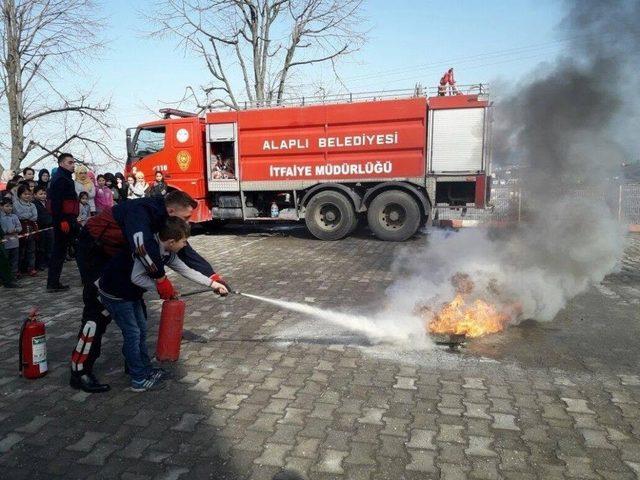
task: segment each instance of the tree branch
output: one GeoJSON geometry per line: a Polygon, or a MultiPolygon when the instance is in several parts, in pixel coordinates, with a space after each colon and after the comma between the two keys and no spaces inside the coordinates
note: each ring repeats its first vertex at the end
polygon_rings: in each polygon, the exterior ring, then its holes
{"type": "Polygon", "coordinates": [[[208,104],[237,108],[240,103],[235,90],[237,82],[242,85],[250,102],[262,105],[269,104],[275,97],[280,103],[287,89],[291,69],[330,62],[334,72],[336,60],[357,50],[364,40],[360,12],[362,0],[161,0],[159,7],[149,16],[156,26],[152,36],[174,37],[186,52],[191,51],[202,58],[213,81],[202,89],[209,99],[208,104]]]}

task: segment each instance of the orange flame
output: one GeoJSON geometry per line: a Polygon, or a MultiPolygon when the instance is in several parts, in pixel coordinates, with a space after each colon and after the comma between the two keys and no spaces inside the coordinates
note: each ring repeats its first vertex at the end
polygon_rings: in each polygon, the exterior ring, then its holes
{"type": "MultiPolygon", "coordinates": [[[[428,319],[428,331],[433,334],[454,335],[462,335],[473,338],[502,331],[510,322],[522,313],[521,305],[518,303],[499,301],[495,305],[482,299],[469,300],[471,296],[475,297],[479,296],[473,293],[476,287],[475,283],[468,274],[459,272],[452,276],[450,280],[456,291],[456,295],[452,301],[443,305],[436,313],[429,305],[418,306],[416,312],[428,319]]],[[[500,290],[493,279],[485,293],[492,298],[500,298],[500,290]]]]}
{"type": "Polygon", "coordinates": [[[502,331],[510,321],[511,317],[510,313],[501,311],[492,305],[481,299],[476,299],[468,305],[463,294],[458,293],[450,303],[444,305],[439,312],[434,314],[428,324],[429,333],[452,335],[464,335],[469,338],[473,338],[502,331]]]}

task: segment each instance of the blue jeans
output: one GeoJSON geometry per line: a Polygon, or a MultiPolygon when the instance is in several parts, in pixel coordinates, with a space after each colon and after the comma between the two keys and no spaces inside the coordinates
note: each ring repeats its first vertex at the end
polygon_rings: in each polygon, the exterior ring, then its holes
{"type": "Polygon", "coordinates": [[[145,379],[150,375],[152,370],[151,363],[146,344],[147,321],[143,304],[143,300],[132,301],[118,300],[114,300],[101,295],[101,301],[122,331],[123,337],[123,346],[122,351],[129,369],[129,373],[132,379],[137,381],[145,379]]]}

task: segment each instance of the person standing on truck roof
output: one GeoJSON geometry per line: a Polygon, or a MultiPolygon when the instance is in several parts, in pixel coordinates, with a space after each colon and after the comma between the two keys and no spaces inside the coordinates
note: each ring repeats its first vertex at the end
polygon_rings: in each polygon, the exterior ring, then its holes
{"type": "Polygon", "coordinates": [[[455,85],[456,84],[454,76],[454,69],[450,68],[441,78],[438,88],[438,96],[445,96],[447,93],[447,88],[449,87],[452,93],[456,95],[460,95],[461,94],[458,90],[455,85]]]}
{"type": "MultiPolygon", "coordinates": [[[[126,249],[144,265],[150,277],[154,280],[158,293],[163,300],[176,295],[175,289],[165,274],[159,246],[155,236],[166,222],[167,217],[178,217],[188,221],[198,204],[187,193],[177,190],[167,194],[166,197],[158,196],[126,201],[90,219],[79,235],[76,258],[84,287],[83,296],[84,308],[76,347],[72,353],[70,386],[91,393],[107,392],[110,385],[100,383],[93,373],[93,365],[100,355],[101,339],[111,319],[98,298],[98,292],[95,283],[109,259],[126,249]]],[[[216,282],[228,287],[220,275],[216,273],[209,263],[188,244],[177,255],[188,266],[216,282]]]]}
{"type": "Polygon", "coordinates": [[[77,228],[77,218],[79,211],[78,199],[72,174],[75,167],[75,159],[70,153],[63,153],[58,156],[58,167],[52,177],[49,188],[48,200],[53,220],[54,230],[54,237],[48,273],[47,290],[54,292],[68,290],[69,286],[60,283],[60,277],[68,248],[72,242],[77,228]]]}

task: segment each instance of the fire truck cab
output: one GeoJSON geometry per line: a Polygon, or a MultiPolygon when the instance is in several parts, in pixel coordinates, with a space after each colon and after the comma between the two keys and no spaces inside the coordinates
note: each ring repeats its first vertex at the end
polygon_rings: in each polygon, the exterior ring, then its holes
{"type": "Polygon", "coordinates": [[[281,221],[304,220],[310,232],[321,240],[338,240],[350,234],[365,219],[373,233],[382,240],[403,241],[413,236],[438,208],[484,207],[489,197],[490,162],[489,105],[484,86],[471,86],[466,93],[453,96],[428,96],[412,91],[405,97],[380,95],[366,98],[335,98],[294,106],[259,107],[228,111],[210,111],[203,115],[173,110],[163,110],[165,118],[127,130],[127,171],[141,171],[149,177],[161,170],[169,187],[186,191],[199,202],[192,221],[281,221]]]}

